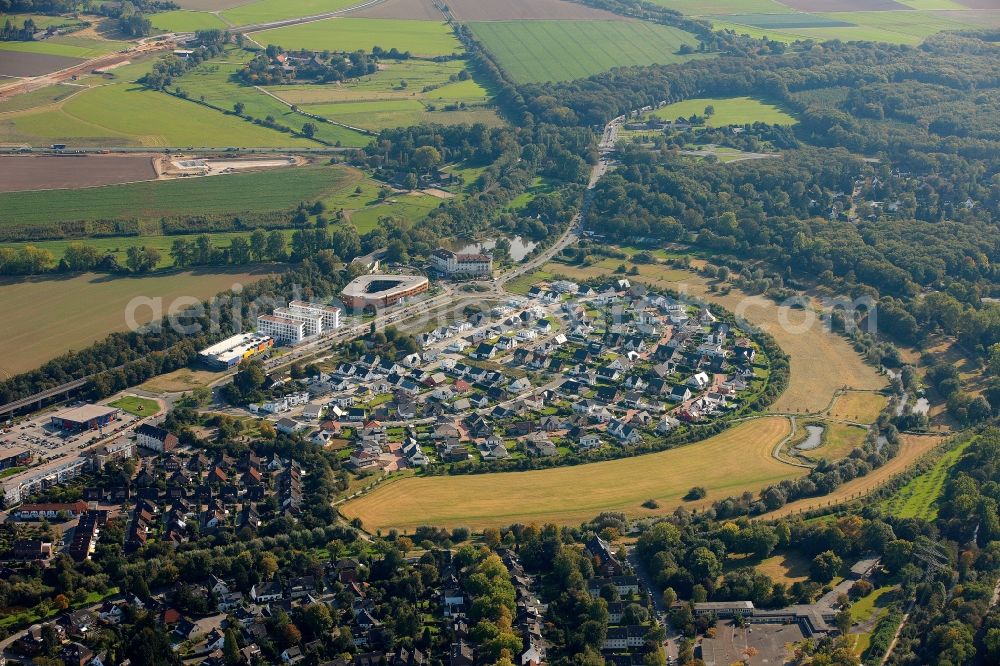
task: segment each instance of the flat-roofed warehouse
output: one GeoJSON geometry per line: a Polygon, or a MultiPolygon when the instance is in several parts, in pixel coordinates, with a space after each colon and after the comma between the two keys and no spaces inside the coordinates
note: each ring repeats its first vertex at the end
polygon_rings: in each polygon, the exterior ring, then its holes
{"type": "Polygon", "coordinates": [[[274,346],[274,340],[268,336],[257,333],[242,333],[226,339],[199,352],[199,359],[213,368],[226,369],[238,365],[243,360],[264,352],[274,346]]]}
{"type": "Polygon", "coordinates": [[[97,429],[108,425],[121,414],[121,409],[103,405],[87,404],[58,412],[52,416],[50,421],[53,426],[63,430],[81,431],[97,429]]]}
{"type": "Polygon", "coordinates": [[[384,308],[397,304],[405,299],[428,291],[430,286],[427,278],[419,275],[383,275],[376,274],[360,276],[349,283],[341,293],[342,300],[347,307],[356,310],[362,310],[368,308],[384,308]]]}

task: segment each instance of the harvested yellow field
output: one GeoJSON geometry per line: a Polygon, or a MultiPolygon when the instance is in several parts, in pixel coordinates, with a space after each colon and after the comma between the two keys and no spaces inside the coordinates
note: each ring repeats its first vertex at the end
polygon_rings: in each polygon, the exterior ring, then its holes
{"type": "Polygon", "coordinates": [[[891,478],[904,471],[943,441],[942,435],[900,435],[903,443],[897,456],[878,469],[863,477],[857,478],[842,485],[832,494],[820,497],[810,498],[794,501],[775,511],[766,514],[766,519],[779,518],[796,513],[827,506],[833,506],[855,498],[859,498],[876,489],[891,478]]]}
{"type": "Polygon", "coordinates": [[[807,470],[782,463],[771,457],[772,450],[791,430],[786,417],[768,417],[746,422],[707,440],[663,452],[592,464],[524,472],[432,477],[410,477],[386,483],[367,495],[343,505],[341,512],[349,519],[360,518],[367,530],[390,529],[411,530],[420,525],[482,529],[520,523],[580,524],[603,511],[621,511],[633,517],[668,514],[678,506],[705,506],[713,501],[747,491],[755,492],[778,481],[803,475],[807,470]],[[698,503],[686,503],[681,499],[693,485],[706,487],[709,495],[698,503]],[[648,499],[656,500],[660,507],[652,511],[641,506],[648,499]]]}
{"type": "Polygon", "coordinates": [[[689,293],[707,301],[716,302],[771,334],[790,358],[791,375],[788,388],[771,407],[773,412],[794,413],[819,413],[827,408],[838,389],[847,388],[866,390],[880,390],[887,385],[886,379],[873,367],[865,363],[863,359],[843,337],[826,330],[818,315],[810,310],[800,310],[778,305],[772,300],[759,296],[750,296],[736,289],[724,296],[708,292],[706,282],[693,275],[691,281],[685,281],[689,293]]]}
{"type": "Polygon", "coordinates": [[[835,419],[867,424],[874,423],[880,413],[888,403],[888,398],[878,393],[870,392],[847,392],[838,396],[828,414],[831,418],[835,419]]]}

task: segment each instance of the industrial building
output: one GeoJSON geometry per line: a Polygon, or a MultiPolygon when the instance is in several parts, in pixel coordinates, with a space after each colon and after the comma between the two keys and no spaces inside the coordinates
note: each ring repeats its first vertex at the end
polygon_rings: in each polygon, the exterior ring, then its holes
{"type": "Polygon", "coordinates": [[[274,340],[266,334],[254,333],[241,333],[222,341],[199,352],[199,359],[211,367],[218,369],[227,369],[235,366],[244,360],[265,352],[274,345],[274,340]]]}
{"type": "Polygon", "coordinates": [[[105,427],[121,415],[121,409],[102,405],[87,404],[58,412],[50,418],[51,425],[59,430],[76,431],[94,430],[105,427]]]}
{"type": "Polygon", "coordinates": [[[22,447],[17,447],[0,452],[0,470],[4,470],[16,467],[21,467],[29,465],[33,459],[33,455],[31,451],[22,447]]]}
{"type": "Polygon", "coordinates": [[[341,293],[342,300],[347,307],[357,310],[385,308],[399,303],[411,297],[428,291],[430,286],[427,278],[419,275],[384,275],[374,274],[357,277],[346,286],[341,293]]]}
{"type": "Polygon", "coordinates": [[[287,307],[276,308],[271,315],[259,315],[257,323],[258,332],[272,337],[282,343],[294,344],[310,337],[334,330],[340,326],[340,308],[301,301],[291,301],[287,307]]]}
{"type": "Polygon", "coordinates": [[[492,256],[480,253],[470,254],[459,254],[443,248],[438,248],[431,253],[431,268],[445,275],[459,277],[487,277],[493,274],[493,261],[492,256]]]}

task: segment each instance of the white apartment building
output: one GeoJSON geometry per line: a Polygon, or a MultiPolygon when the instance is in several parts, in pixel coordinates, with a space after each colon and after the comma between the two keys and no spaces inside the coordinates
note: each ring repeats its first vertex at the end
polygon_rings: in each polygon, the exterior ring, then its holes
{"type": "Polygon", "coordinates": [[[300,312],[304,314],[318,315],[322,317],[322,331],[329,331],[340,327],[340,309],[336,307],[299,301],[295,300],[290,302],[288,307],[290,311],[300,312]]]}
{"type": "Polygon", "coordinates": [[[321,315],[315,315],[296,310],[289,308],[276,308],[273,312],[274,316],[285,319],[300,322],[304,325],[304,336],[308,337],[317,335],[323,332],[323,319],[321,315]]]}
{"type": "Polygon", "coordinates": [[[431,255],[431,264],[434,269],[441,273],[449,275],[478,276],[488,276],[492,274],[492,256],[485,254],[459,254],[439,247],[431,255]]]}
{"type": "Polygon", "coordinates": [[[258,316],[257,325],[257,329],[259,333],[269,336],[281,342],[296,343],[302,341],[306,336],[305,329],[306,325],[304,321],[299,321],[285,317],[265,314],[258,316]]]}
{"type": "Polygon", "coordinates": [[[287,307],[276,308],[271,315],[259,315],[257,325],[258,333],[270,336],[281,342],[296,343],[306,338],[339,328],[340,324],[340,309],[335,307],[299,301],[291,301],[287,307]]]}

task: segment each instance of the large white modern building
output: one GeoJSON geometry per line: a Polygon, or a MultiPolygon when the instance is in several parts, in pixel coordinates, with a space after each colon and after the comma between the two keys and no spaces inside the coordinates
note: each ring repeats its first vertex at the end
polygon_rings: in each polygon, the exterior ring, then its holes
{"type": "Polygon", "coordinates": [[[276,308],[271,315],[259,315],[257,324],[258,332],[272,337],[281,342],[293,344],[301,341],[306,338],[336,329],[340,326],[340,308],[301,301],[291,301],[287,307],[276,308]]]}
{"type": "Polygon", "coordinates": [[[272,337],[279,342],[295,344],[306,337],[306,325],[304,321],[291,319],[283,316],[266,314],[258,316],[257,325],[258,332],[272,337]]]}
{"type": "Polygon", "coordinates": [[[447,275],[473,277],[490,276],[493,270],[492,261],[492,256],[485,254],[459,254],[443,248],[437,248],[431,255],[431,265],[436,271],[447,275]]]}
{"type": "Polygon", "coordinates": [[[266,334],[252,333],[241,333],[200,351],[199,356],[200,360],[213,367],[223,369],[229,368],[237,365],[244,360],[270,349],[275,341],[266,334]]]}

